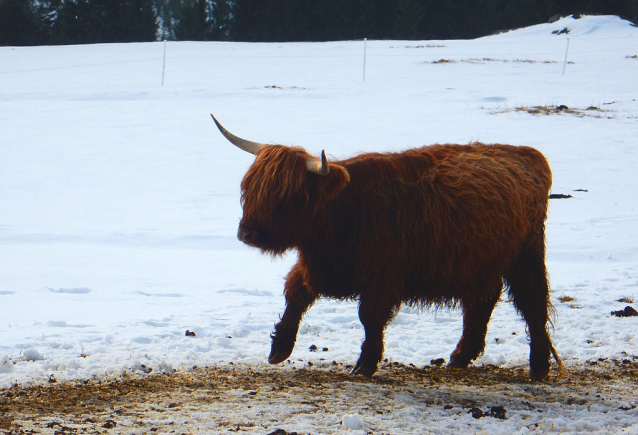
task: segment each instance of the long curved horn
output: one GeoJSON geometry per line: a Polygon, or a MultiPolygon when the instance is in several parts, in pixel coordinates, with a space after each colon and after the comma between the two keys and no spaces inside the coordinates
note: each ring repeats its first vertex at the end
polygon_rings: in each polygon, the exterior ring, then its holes
{"type": "Polygon", "coordinates": [[[243,150],[255,155],[257,155],[261,149],[263,149],[266,145],[261,143],[249,141],[236,136],[226,130],[211,113],[211,116],[216,124],[218,128],[225,138],[238,147],[243,150]]]}
{"type": "MultiPolygon", "coordinates": [[[[211,115],[218,128],[227,140],[241,149],[255,155],[257,155],[266,145],[262,143],[254,142],[237,137],[225,129],[214,116],[212,113],[211,115]]],[[[324,151],[322,151],[321,159],[311,159],[306,162],[306,166],[308,171],[324,176],[329,173],[329,165],[324,151]]]]}
{"type": "Polygon", "coordinates": [[[308,171],[324,176],[329,173],[329,167],[327,159],[324,151],[322,151],[321,160],[317,159],[313,159],[306,161],[306,166],[308,171]]]}

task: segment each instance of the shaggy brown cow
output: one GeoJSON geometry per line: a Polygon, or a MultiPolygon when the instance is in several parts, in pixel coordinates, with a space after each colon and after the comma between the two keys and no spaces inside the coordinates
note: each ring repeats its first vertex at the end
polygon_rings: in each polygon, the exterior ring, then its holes
{"type": "Polygon", "coordinates": [[[550,169],[544,156],[534,148],[503,145],[433,145],[397,153],[366,153],[343,161],[327,162],[324,152],[319,160],[301,148],[250,142],[228,133],[213,117],[219,129],[230,142],[257,156],[241,183],[243,215],[238,232],[238,239],[267,253],[280,254],[291,249],[297,249],[299,259],[285,279],[286,309],[273,334],[269,362],[275,364],[286,360],[292,352],[302,315],[318,298],[359,299],[359,316],[366,332],[361,354],[352,373],[372,376],[382,358],[384,329],[403,303],[421,307],[460,306],[463,311],[463,334],[450,359],[449,366],[464,368],[483,352],[488,321],[505,285],[514,304],[527,323],[530,342],[530,378],[542,381],[549,373],[551,352],[562,369],[562,364],[552,345],[547,328],[550,304],[545,260],[544,231],[551,177],[550,169]]]}

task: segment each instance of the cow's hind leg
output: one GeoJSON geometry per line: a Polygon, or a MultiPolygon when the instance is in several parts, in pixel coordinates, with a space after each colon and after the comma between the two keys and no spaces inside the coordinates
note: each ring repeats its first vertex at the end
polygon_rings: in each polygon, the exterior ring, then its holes
{"type": "Polygon", "coordinates": [[[360,357],[351,373],[371,377],[377,370],[378,364],[382,358],[384,349],[384,331],[386,326],[396,313],[399,305],[385,300],[376,300],[362,295],[360,299],[359,312],[359,318],[364,327],[365,333],[365,339],[362,345],[360,357]]]}
{"type": "Polygon", "coordinates": [[[549,311],[552,305],[549,299],[549,287],[544,259],[544,253],[543,242],[538,242],[536,247],[530,246],[524,247],[513,262],[510,271],[506,274],[505,278],[509,286],[509,294],[516,308],[522,315],[527,324],[530,343],[530,379],[538,381],[542,380],[549,374],[550,362],[550,352],[555,355],[560,366],[560,359],[556,354],[551,342],[547,328],[547,324],[549,320],[549,311]]]}
{"type": "Polygon", "coordinates": [[[451,355],[448,367],[459,368],[466,368],[471,361],[479,357],[483,352],[485,345],[485,340],[488,324],[493,310],[499,299],[502,288],[502,283],[499,279],[498,284],[491,285],[487,288],[481,288],[476,291],[476,294],[485,294],[483,298],[476,300],[471,300],[465,299],[461,302],[463,311],[463,334],[454,351],[451,355]]]}
{"type": "Polygon", "coordinates": [[[295,344],[300,322],[303,315],[316,300],[316,296],[310,292],[304,284],[303,276],[300,265],[295,265],[287,276],[284,290],[286,301],[286,308],[280,321],[275,326],[275,330],[271,335],[272,341],[270,354],[268,360],[270,364],[277,364],[286,360],[292,352],[295,344]]]}

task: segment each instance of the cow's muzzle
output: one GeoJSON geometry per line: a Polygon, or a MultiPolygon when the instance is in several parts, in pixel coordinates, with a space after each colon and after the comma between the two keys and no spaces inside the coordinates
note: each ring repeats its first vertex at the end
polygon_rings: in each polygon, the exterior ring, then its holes
{"type": "Polygon", "coordinates": [[[243,226],[239,226],[237,237],[240,241],[251,246],[261,246],[264,242],[264,236],[263,232],[256,228],[243,226]]]}

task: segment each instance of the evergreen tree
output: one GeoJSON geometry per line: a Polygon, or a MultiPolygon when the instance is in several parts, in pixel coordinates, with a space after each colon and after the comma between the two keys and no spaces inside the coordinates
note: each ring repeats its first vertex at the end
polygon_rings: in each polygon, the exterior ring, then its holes
{"type": "Polygon", "coordinates": [[[75,0],[71,1],[67,0],[60,7],[55,21],[52,28],[52,42],[59,44],[71,44],[90,43],[97,42],[94,37],[93,29],[94,23],[92,19],[91,7],[88,0],[75,0]]]}
{"type": "Polygon", "coordinates": [[[552,15],[589,14],[587,13],[617,15],[638,24],[638,0],[455,0],[444,2],[435,0],[78,0],[0,0],[0,45],[20,45],[149,41],[156,40],[158,34],[163,39],[271,41],[318,41],[360,39],[364,37],[378,39],[427,39],[472,38],[486,35],[498,30],[517,28],[547,21],[552,15]]]}
{"type": "Polygon", "coordinates": [[[177,5],[174,15],[173,32],[176,40],[207,40],[208,16],[208,0],[181,0],[177,5]]]}
{"type": "Polygon", "coordinates": [[[303,26],[299,29],[298,40],[303,41],[323,41],[336,39],[334,35],[337,30],[335,19],[335,0],[326,0],[322,1],[310,0],[297,0],[298,17],[297,19],[303,21],[303,26]]]}
{"type": "Polygon", "coordinates": [[[31,0],[0,0],[0,45],[13,45],[17,46],[34,45],[46,43],[48,39],[46,31],[46,23],[35,2],[31,0]]]}
{"type": "Polygon", "coordinates": [[[378,0],[347,0],[349,1],[338,2],[336,9],[337,14],[336,19],[338,32],[337,39],[352,39],[377,38],[381,39],[385,37],[378,30],[378,19],[388,19],[388,16],[381,17],[376,13],[378,0]]]}
{"type": "Polygon", "coordinates": [[[210,40],[228,40],[230,37],[230,32],[232,31],[233,15],[233,5],[231,0],[216,0],[211,2],[211,8],[209,13],[208,38],[210,40]]]}
{"type": "Polygon", "coordinates": [[[425,17],[426,7],[425,3],[421,0],[399,0],[397,3],[397,8],[395,18],[393,23],[392,32],[393,37],[400,39],[419,39],[424,37],[424,34],[420,28],[425,17]]]}
{"type": "Polygon", "coordinates": [[[153,0],[153,5],[158,16],[159,36],[160,40],[172,39],[173,32],[174,12],[176,6],[179,2],[179,0],[153,0]]]}
{"type": "Polygon", "coordinates": [[[245,41],[272,41],[276,40],[276,35],[280,33],[279,28],[282,24],[282,16],[276,17],[272,17],[273,7],[273,0],[236,0],[235,5],[235,21],[233,25],[234,30],[233,39],[245,41]]]}
{"type": "Polygon", "coordinates": [[[142,42],[155,40],[158,27],[156,14],[152,4],[152,0],[66,0],[61,4],[52,32],[54,41],[61,44],[107,43],[117,42],[142,42]]]}
{"type": "Polygon", "coordinates": [[[229,34],[232,23],[232,5],[229,0],[218,0],[214,1],[206,0],[180,0],[172,5],[170,22],[172,23],[171,32],[173,38],[177,40],[228,40],[229,34]]]}
{"type": "Polygon", "coordinates": [[[628,19],[632,21],[634,24],[638,26],[638,0],[627,0],[628,19]]]}
{"type": "Polygon", "coordinates": [[[122,42],[150,42],[156,40],[158,29],[157,17],[151,0],[122,0],[119,11],[119,19],[116,28],[118,39],[122,42]]]}

